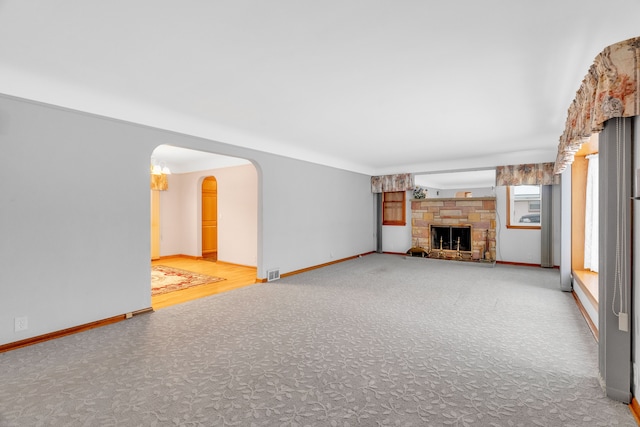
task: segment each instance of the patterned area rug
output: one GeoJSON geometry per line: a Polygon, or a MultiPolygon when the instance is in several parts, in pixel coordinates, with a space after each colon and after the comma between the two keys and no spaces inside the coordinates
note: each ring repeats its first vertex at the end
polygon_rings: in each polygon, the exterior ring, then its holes
{"type": "Polygon", "coordinates": [[[174,291],[180,290],[199,285],[214,283],[226,279],[218,277],[205,275],[188,271],[165,266],[152,266],[151,279],[152,296],[174,291]]]}

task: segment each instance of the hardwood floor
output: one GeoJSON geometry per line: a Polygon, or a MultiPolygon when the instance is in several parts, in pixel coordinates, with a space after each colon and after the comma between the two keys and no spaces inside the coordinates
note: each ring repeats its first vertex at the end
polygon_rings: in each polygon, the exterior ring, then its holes
{"type": "Polygon", "coordinates": [[[599,291],[598,273],[586,270],[573,270],[574,277],[594,306],[595,310],[598,311],[599,291]]]}
{"type": "Polygon", "coordinates": [[[256,268],[252,267],[239,266],[218,261],[214,262],[177,256],[164,258],[152,262],[152,265],[162,265],[214,276],[225,278],[226,280],[220,282],[204,285],[197,286],[178,291],[152,296],[151,301],[154,310],[215,294],[220,293],[247,286],[256,284],[256,268]]]}

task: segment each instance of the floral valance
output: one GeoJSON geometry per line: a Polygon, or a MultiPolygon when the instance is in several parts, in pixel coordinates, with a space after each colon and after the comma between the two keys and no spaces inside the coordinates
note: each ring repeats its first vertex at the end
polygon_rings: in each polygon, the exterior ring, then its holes
{"type": "Polygon", "coordinates": [[[554,173],[559,174],[573,161],[575,154],[591,135],[601,131],[605,121],[615,117],[630,117],[640,115],[640,93],[638,86],[640,79],[640,36],[607,47],[597,56],[577,92],[574,100],[569,108],[564,132],[560,139],[554,173]]]}
{"type": "Polygon", "coordinates": [[[373,193],[378,193],[398,191],[404,191],[413,190],[415,186],[414,183],[414,178],[413,174],[394,174],[396,175],[374,176],[371,177],[371,188],[373,193]]]}
{"type": "Polygon", "coordinates": [[[496,167],[496,186],[529,185],[551,185],[559,183],[559,177],[554,174],[554,163],[541,163],[539,164],[529,164],[502,166],[496,167]]]}

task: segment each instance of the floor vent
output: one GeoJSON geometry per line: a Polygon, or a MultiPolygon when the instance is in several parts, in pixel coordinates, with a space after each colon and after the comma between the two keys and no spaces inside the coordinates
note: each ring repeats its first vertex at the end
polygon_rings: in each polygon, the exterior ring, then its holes
{"type": "Polygon", "coordinates": [[[267,273],[267,281],[270,282],[276,280],[278,280],[280,277],[279,269],[274,269],[272,270],[268,270],[267,273]]]}

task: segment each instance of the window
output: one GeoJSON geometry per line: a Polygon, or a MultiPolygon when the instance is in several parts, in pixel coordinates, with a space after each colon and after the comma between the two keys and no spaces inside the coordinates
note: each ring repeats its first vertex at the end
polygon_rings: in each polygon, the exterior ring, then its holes
{"type": "Polygon", "coordinates": [[[383,192],[383,225],[395,225],[402,226],[406,225],[406,207],[405,203],[406,191],[398,191],[396,192],[383,192]]]}
{"type": "Polygon", "coordinates": [[[541,222],[541,189],[539,185],[524,185],[520,186],[507,186],[507,228],[518,228],[539,229],[541,222]]]}

